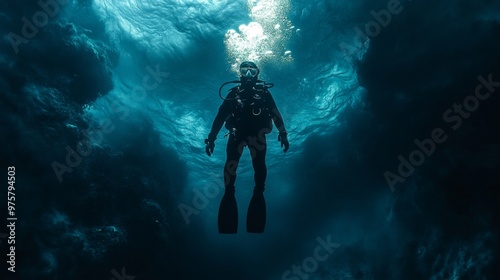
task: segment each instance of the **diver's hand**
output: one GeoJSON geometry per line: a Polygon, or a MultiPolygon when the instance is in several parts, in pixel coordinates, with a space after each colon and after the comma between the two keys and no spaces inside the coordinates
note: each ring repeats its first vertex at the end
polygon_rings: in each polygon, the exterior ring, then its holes
{"type": "Polygon", "coordinates": [[[278,139],[281,143],[281,147],[284,147],[284,150],[282,150],[286,153],[288,151],[289,147],[289,143],[287,137],[287,132],[285,131],[281,131],[283,132],[279,132],[278,139]]]}
{"type": "Polygon", "coordinates": [[[215,145],[214,140],[210,141],[208,138],[204,140],[206,145],[205,149],[208,156],[212,156],[211,155],[213,152],[215,145]]]}

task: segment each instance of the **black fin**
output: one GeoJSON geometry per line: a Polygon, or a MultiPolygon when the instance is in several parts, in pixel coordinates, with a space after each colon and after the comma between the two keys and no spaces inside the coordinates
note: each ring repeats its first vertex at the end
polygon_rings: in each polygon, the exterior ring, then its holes
{"type": "Polygon", "coordinates": [[[238,223],[238,212],[236,199],[234,195],[234,191],[232,192],[226,192],[221,201],[218,214],[218,225],[219,233],[224,234],[232,234],[237,233],[238,223]]]}
{"type": "Polygon", "coordinates": [[[263,233],[265,228],[266,220],[266,205],[264,196],[262,192],[254,192],[249,205],[247,216],[247,232],[254,233],[263,233]]]}

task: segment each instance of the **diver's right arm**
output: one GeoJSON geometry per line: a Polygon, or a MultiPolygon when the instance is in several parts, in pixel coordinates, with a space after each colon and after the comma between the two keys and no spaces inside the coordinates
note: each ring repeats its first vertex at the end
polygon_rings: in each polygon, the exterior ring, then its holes
{"type": "MultiPolygon", "coordinates": [[[[219,106],[218,112],[214,120],[212,125],[211,130],[208,136],[205,140],[206,148],[206,152],[209,157],[213,152],[215,145],[215,140],[223,125],[229,112],[230,102],[229,100],[224,100],[220,107],[219,106]]],[[[226,98],[226,99],[230,99],[232,95],[230,92],[226,98]]]]}
{"type": "Polygon", "coordinates": [[[225,121],[225,119],[227,115],[224,104],[222,104],[219,108],[218,112],[213,122],[211,130],[208,136],[209,141],[215,141],[215,140],[223,125],[225,121]]]}
{"type": "Polygon", "coordinates": [[[211,131],[210,132],[208,136],[205,140],[206,148],[206,152],[209,157],[213,152],[215,145],[215,141],[216,137],[223,125],[225,120],[225,116],[222,111],[221,108],[222,110],[223,105],[221,105],[212,125],[211,131]]]}

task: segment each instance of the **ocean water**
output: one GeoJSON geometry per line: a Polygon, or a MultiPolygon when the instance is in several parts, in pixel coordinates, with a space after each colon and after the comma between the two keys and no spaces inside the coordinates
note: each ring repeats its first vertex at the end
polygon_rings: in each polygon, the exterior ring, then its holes
{"type": "Polygon", "coordinates": [[[1,230],[2,279],[431,279],[497,279],[499,263],[500,141],[499,121],[500,61],[500,3],[496,1],[332,1],[254,0],[244,1],[174,0],[70,0],[21,1],[0,3],[0,136],[3,144],[0,153],[5,190],[1,191],[1,230]],[[222,83],[238,79],[237,65],[246,60],[254,61],[260,68],[259,78],[275,85],[270,90],[284,119],[291,149],[283,154],[276,128],[267,136],[266,229],[263,234],[246,233],[245,219],[254,184],[250,152],[245,149],[237,171],[236,194],[239,212],[238,234],[220,235],[217,228],[217,213],[224,190],[222,169],[225,161],[226,129],[219,132],[213,156],[206,156],[204,143],[221,102],[217,93],[222,83]],[[13,228],[7,218],[17,218],[13,228]],[[15,176],[7,172],[14,166],[15,176]]]}

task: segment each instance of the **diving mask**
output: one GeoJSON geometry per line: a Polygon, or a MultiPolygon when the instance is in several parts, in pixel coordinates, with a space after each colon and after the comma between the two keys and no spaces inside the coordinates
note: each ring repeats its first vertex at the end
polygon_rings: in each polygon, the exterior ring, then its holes
{"type": "Polygon", "coordinates": [[[242,76],[250,78],[251,77],[256,77],[258,75],[259,71],[257,68],[249,67],[241,67],[240,69],[240,73],[242,76]]]}

